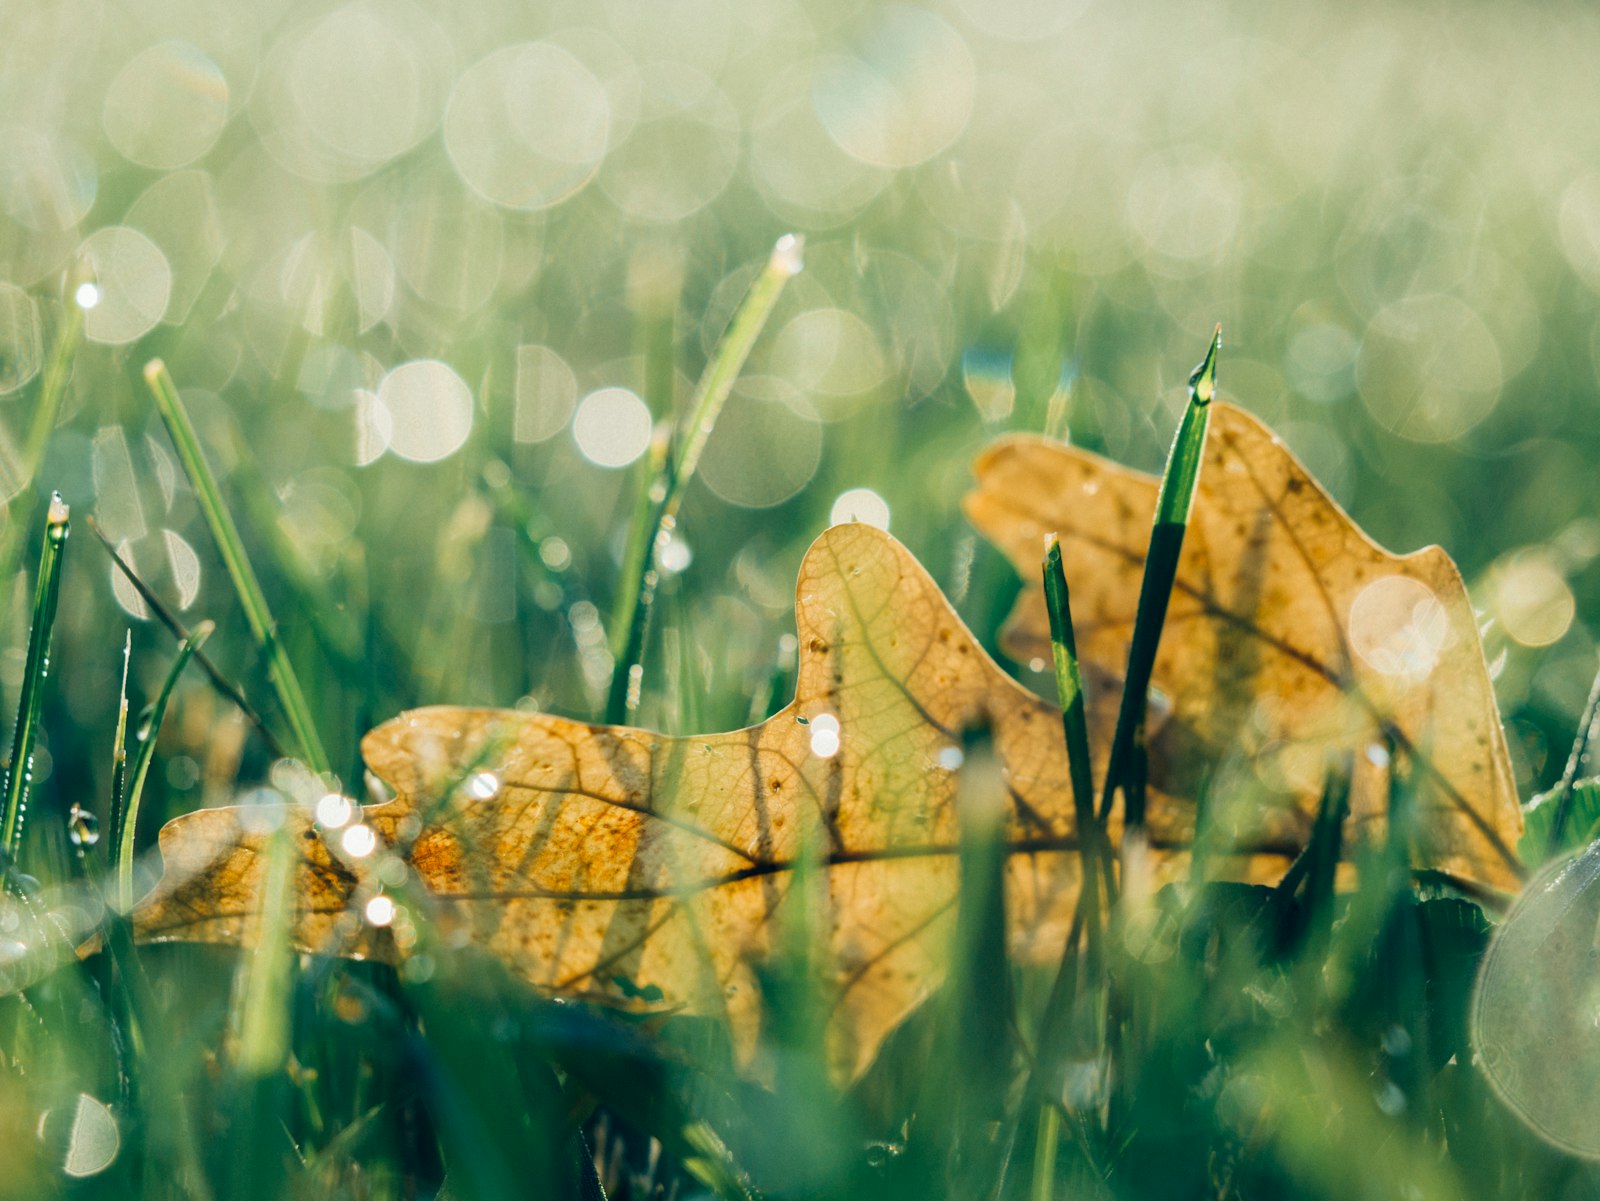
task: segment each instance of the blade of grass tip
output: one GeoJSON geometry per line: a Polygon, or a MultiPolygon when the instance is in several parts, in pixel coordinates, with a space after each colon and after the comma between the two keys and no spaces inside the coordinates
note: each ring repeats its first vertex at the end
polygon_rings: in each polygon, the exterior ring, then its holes
{"type": "Polygon", "coordinates": [[[182,644],[168,671],[147,718],[143,721],[137,735],[138,745],[129,779],[127,795],[121,819],[115,831],[118,880],[118,902],[123,913],[130,911],[133,905],[133,868],[138,813],[144,785],[153,758],[158,734],[173,691],[185,667],[214,629],[214,623],[205,620],[182,644]]]}
{"type": "Polygon", "coordinates": [[[642,667],[644,634],[659,577],[657,559],[673,535],[681,504],[721,410],[788,281],[803,270],[803,236],[788,233],[777,240],[766,265],[751,286],[713,352],[689,402],[689,415],[674,449],[646,493],[654,509],[643,509],[644,549],[634,570],[622,579],[633,586],[620,595],[614,627],[617,631],[623,653],[617,658],[607,721],[623,721],[637,707],[642,667]]]}
{"type": "Polygon", "coordinates": [[[1560,783],[1548,841],[1549,848],[1559,847],[1572,809],[1575,786],[1600,722],[1600,672],[1596,673],[1560,783]]]}
{"type": "Polygon", "coordinates": [[[233,518],[223,501],[219,487],[204,458],[191,421],[163,361],[156,359],[147,364],[143,375],[196,495],[203,513],[226,566],[255,639],[267,656],[270,677],[305,763],[317,774],[330,774],[329,760],[315,728],[303,690],[284,648],[233,518]]]}
{"type": "Polygon", "coordinates": [[[32,785],[32,761],[39,726],[45,680],[48,673],[50,645],[57,611],[64,550],[70,530],[70,510],[58,494],[53,494],[47,513],[18,712],[9,767],[6,778],[3,822],[0,826],[0,842],[13,865],[17,864],[32,785]]]}
{"type": "MultiPolygon", "coordinates": [[[[87,515],[85,521],[118,570],[139,595],[144,604],[180,645],[191,638],[190,632],[171,610],[136,572],[106,536],[93,515],[87,515]]],[[[255,728],[274,758],[286,758],[288,753],[240,689],[230,682],[204,651],[196,651],[195,660],[216,690],[236,707],[255,728]]]]}
{"type": "MultiPolygon", "coordinates": [[[[1051,630],[1052,654],[1059,702],[1062,708],[1064,736],[1069,758],[1069,772],[1083,864],[1084,887],[1092,907],[1097,905],[1098,881],[1104,885],[1108,898],[1113,894],[1113,883],[1104,853],[1108,851],[1103,826],[1096,818],[1083,686],[1076,650],[1068,586],[1066,582],[1058,534],[1048,534],[1042,574],[1051,630]]],[[[1098,917],[1092,908],[1088,916],[1091,943],[1097,935],[1098,917]]]]}
{"type": "Polygon", "coordinates": [[[35,494],[32,484],[42,463],[49,438],[58,420],[74,357],[81,341],[85,309],[98,302],[98,290],[91,284],[81,284],[66,302],[64,323],[42,377],[34,414],[23,449],[19,477],[21,490],[14,500],[4,534],[0,536],[0,579],[10,580],[18,568],[26,530],[30,527],[35,494]]]}
{"type": "Polygon", "coordinates": [[[1135,761],[1135,744],[1143,741],[1148,689],[1200,471],[1221,344],[1221,328],[1219,324],[1203,361],[1190,376],[1188,403],[1169,456],[1158,494],[1155,516],[1136,612],[1124,685],[1098,814],[1103,821],[1108,815],[1116,792],[1122,788],[1125,798],[1125,830],[1141,829],[1144,821],[1143,787],[1126,788],[1128,771],[1135,761]]]}

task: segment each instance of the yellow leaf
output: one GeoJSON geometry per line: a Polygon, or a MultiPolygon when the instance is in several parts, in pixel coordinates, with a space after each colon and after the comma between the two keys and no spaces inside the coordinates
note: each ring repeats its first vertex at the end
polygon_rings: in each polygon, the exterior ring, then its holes
{"type": "MultiPolygon", "coordinates": [[[[1386,744],[1416,766],[1418,863],[1501,890],[1517,888],[1522,873],[1513,849],[1523,824],[1474,614],[1455,565],[1437,546],[1396,557],[1375,544],[1335,504],[1273,434],[1247,412],[1216,402],[1199,485],[1155,668],[1150,744],[1153,827],[1191,826],[1198,797],[1205,796],[1210,824],[1224,836],[1282,848],[1279,872],[1308,838],[1331,755],[1354,753],[1350,830],[1358,836],[1379,836],[1386,822],[1391,764],[1386,744]]],[[[976,462],[978,485],[965,506],[973,523],[1003,550],[1031,586],[1021,597],[1004,636],[1008,652],[1024,660],[1049,657],[1049,626],[1037,569],[1046,533],[1060,533],[1080,656],[1098,675],[1120,674],[1126,657],[1157,492],[1155,479],[1044,439],[1020,437],[990,447],[976,462]]],[[[1091,741],[1103,753],[1110,741],[1109,711],[1103,700],[1091,708],[1091,741]]]]}
{"type": "MultiPolygon", "coordinates": [[[[795,701],[761,725],[730,733],[678,738],[518,712],[439,707],[407,713],[368,734],[362,748],[370,768],[398,791],[396,799],[359,815],[379,848],[361,857],[362,839],[319,829],[298,809],[287,816],[301,854],[294,942],[307,951],[398,958],[402,914],[381,930],[358,919],[374,890],[406,863],[435,933],[471,939],[542,989],[636,1004],[642,998],[727,1020],[741,1056],[752,1052],[762,1017],[756,967],[776,946],[801,856],[816,856],[823,930],[818,954],[831,1007],[827,1035],[833,1070],[848,1077],[868,1064],[884,1036],[939,983],[952,932],[958,867],[957,750],[964,730],[986,724],[1004,772],[1010,949],[1021,962],[1058,959],[1075,905],[1079,871],[1059,713],[1008,678],[978,646],[923,568],[891,537],[863,524],[827,530],[806,554],[797,586],[799,669],[795,701]]],[[[249,944],[265,872],[261,813],[233,807],[176,818],[159,835],[166,876],[134,915],[137,937],[249,944]]]]}

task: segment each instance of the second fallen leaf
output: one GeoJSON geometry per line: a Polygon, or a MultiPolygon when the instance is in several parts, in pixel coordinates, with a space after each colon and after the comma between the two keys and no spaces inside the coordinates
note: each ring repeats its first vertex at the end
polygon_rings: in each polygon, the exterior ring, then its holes
{"type": "MultiPolygon", "coordinates": [[[[1217,401],[1196,500],[1156,663],[1150,741],[1152,814],[1195,813],[1202,803],[1222,854],[1241,838],[1254,846],[1277,843],[1289,854],[1306,843],[1330,763],[1347,754],[1353,764],[1352,827],[1357,836],[1378,836],[1386,821],[1394,758],[1413,766],[1418,808],[1416,862],[1495,888],[1515,889],[1522,875],[1513,849],[1523,821],[1472,607],[1455,566],[1437,546],[1399,557],[1371,542],[1266,427],[1242,410],[1217,401]]],[[[1156,480],[1088,453],[1038,438],[1018,437],[991,446],[977,461],[978,488],[966,499],[969,517],[1033,581],[1046,533],[1060,533],[1081,655],[1100,676],[1120,674],[1126,656],[1157,490],[1156,480]]],[[[1042,588],[1035,582],[1017,604],[1003,641],[1022,660],[1050,655],[1042,588]]],[[[1090,740],[1101,749],[1110,741],[1107,727],[1090,740]]]]}

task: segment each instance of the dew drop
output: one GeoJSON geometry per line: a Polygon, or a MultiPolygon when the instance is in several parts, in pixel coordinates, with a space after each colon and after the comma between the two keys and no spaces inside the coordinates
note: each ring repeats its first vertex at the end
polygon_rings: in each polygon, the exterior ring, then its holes
{"type": "Polygon", "coordinates": [[[94,814],[74,803],[69,813],[69,835],[74,846],[81,848],[93,847],[99,841],[100,833],[98,820],[94,814]]]}

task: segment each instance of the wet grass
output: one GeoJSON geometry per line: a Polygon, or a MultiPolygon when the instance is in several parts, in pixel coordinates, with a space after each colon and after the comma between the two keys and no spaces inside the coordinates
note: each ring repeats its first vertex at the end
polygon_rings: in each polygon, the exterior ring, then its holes
{"type": "MultiPolygon", "coordinates": [[[[94,913],[69,901],[108,872],[97,837],[13,839],[9,938],[53,937],[59,953],[47,963],[13,961],[0,1021],[7,1070],[0,1108],[14,1152],[0,1180],[3,1196],[467,1198],[841,1197],[1216,1198],[1294,1197],[1495,1198],[1590,1195],[1600,1174],[1543,1143],[1507,1114],[1478,1070],[1467,1034],[1470,991],[1494,916],[1437,881],[1414,879],[1405,857],[1408,774],[1400,763],[1387,842],[1358,844],[1345,831],[1347,780],[1332,774],[1310,845],[1277,887],[1199,882],[1146,895],[1120,889],[1109,843],[1084,839],[1084,902],[1060,965],[1024,971],[1005,957],[1004,849],[987,814],[1004,788],[979,730],[965,747],[961,897],[949,983],[893,1035],[861,1079],[833,1082],[822,1069],[823,1000],[797,931],[763,977],[771,1023],[753,1069],[741,1069],[716,1022],[685,1016],[644,1020],[538,994],[474,949],[426,927],[402,968],[295,956],[288,943],[292,848],[271,842],[263,921],[252,952],[183,945],[135,946],[116,906],[94,913]],[[1359,869],[1354,891],[1334,888],[1345,862],[1359,869]],[[79,936],[95,949],[81,960],[69,952],[79,936]]],[[[297,744],[316,766],[311,711],[243,548],[244,539],[169,380],[148,374],[297,744]]],[[[169,702],[210,623],[187,636],[136,727],[132,767],[113,772],[117,889],[125,902],[134,889],[133,852],[150,844],[138,818],[169,702]]],[[[1098,831],[1108,809],[1095,813],[1066,578],[1055,546],[1045,560],[1058,688],[1081,823],[1098,831]]],[[[714,709],[748,706],[743,677],[719,676],[712,660],[662,655],[652,678],[685,707],[690,679],[714,709]]],[[[1206,427],[1184,422],[1162,492],[1176,497],[1166,523],[1181,528],[1206,427]]],[[[46,526],[32,639],[47,644],[63,546],[57,524],[46,526]]],[[[44,660],[30,652],[18,762],[40,720],[44,660]]],[[[1160,605],[1142,600],[1132,656],[1147,675],[1161,631],[1160,605]]],[[[1146,591],[1170,589],[1178,542],[1150,560],[1146,591]]],[[[1141,691],[1122,705],[1134,773],[1145,701],[1141,691]]],[[[1126,821],[1136,829],[1137,774],[1113,777],[1126,821]]],[[[643,528],[671,531],[670,481],[643,528]]],[[[1216,357],[1214,342],[1189,411],[1205,408],[1216,357]]],[[[680,448],[667,479],[687,479],[694,457],[680,448]]]]}

